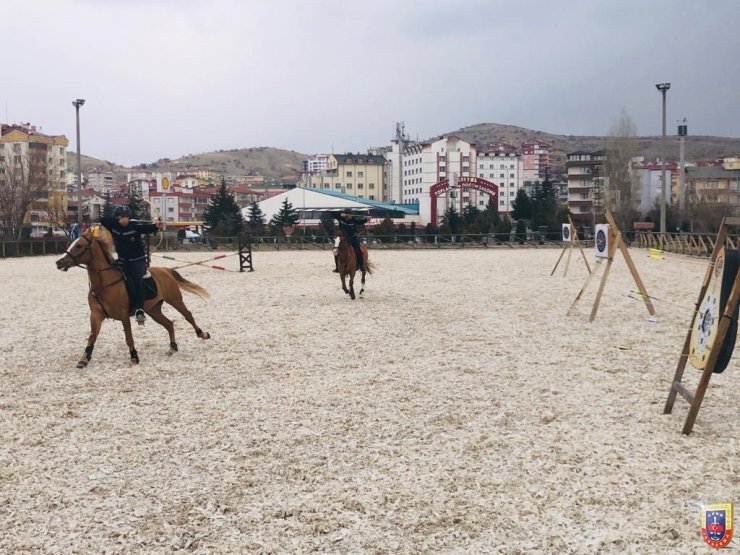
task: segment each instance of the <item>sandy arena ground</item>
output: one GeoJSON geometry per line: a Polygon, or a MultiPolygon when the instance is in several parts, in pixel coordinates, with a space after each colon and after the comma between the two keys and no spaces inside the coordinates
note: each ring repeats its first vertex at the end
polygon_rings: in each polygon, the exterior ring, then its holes
{"type": "MultiPolygon", "coordinates": [[[[180,352],[169,358],[166,332],[152,321],[134,330],[142,364],[130,366],[120,324],[106,322],[87,370],[74,369],[88,336],[87,275],[83,270],[56,271],[53,257],[0,260],[3,295],[0,326],[0,553],[163,553],[181,550],[200,553],[708,553],[700,534],[699,507],[702,503],[740,502],[740,370],[737,355],[724,374],[713,377],[692,436],[680,434],[689,405],[679,398],[673,415],[661,414],[706,264],[675,256],[657,262],[638,249],[631,252],[651,295],[656,296],[657,322],[648,321],[644,305],[626,296],[635,287],[621,255],[617,255],[595,323],[587,322],[598,284],[593,281],[572,317],[565,313],[587,277],[583,262],[574,255],[567,277],[548,277],[560,250],[371,251],[377,268],[363,300],[351,301],[341,292],[328,252],[255,252],[255,273],[239,275],[190,266],[181,273],[210,290],[211,301],[185,298],[201,327],[214,337],[203,343],[171,308],[164,312],[176,321],[180,352]]],[[[693,392],[699,372],[689,367],[686,379],[693,392]]],[[[196,261],[208,255],[189,253],[176,256],[196,261]]],[[[237,256],[219,262],[237,268],[237,256]]]]}

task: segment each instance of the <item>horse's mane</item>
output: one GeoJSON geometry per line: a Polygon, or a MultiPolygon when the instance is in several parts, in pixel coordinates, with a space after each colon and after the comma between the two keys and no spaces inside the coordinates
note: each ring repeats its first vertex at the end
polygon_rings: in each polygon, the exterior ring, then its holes
{"type": "Polygon", "coordinates": [[[102,226],[99,226],[99,230],[97,234],[93,234],[93,236],[100,244],[102,248],[103,253],[107,259],[110,264],[113,260],[114,247],[111,234],[107,229],[102,226]]]}

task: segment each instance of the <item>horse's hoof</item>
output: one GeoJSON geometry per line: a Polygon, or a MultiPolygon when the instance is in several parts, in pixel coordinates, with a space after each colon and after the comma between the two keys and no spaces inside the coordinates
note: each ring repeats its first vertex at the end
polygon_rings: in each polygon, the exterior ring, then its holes
{"type": "Polygon", "coordinates": [[[131,363],[137,365],[140,363],[139,359],[137,356],[136,358],[132,357],[131,359],[131,363]]]}
{"type": "Polygon", "coordinates": [[[171,342],[170,345],[170,349],[169,354],[173,354],[176,352],[178,352],[178,346],[176,342],[171,342]]]}
{"type": "Polygon", "coordinates": [[[356,300],[354,299],[356,298],[354,293],[351,293],[350,296],[352,300],[356,300]]]}
{"type": "Polygon", "coordinates": [[[202,332],[199,336],[201,339],[206,340],[211,338],[210,334],[207,332],[202,332]]]}
{"type": "Polygon", "coordinates": [[[86,367],[88,364],[88,362],[84,360],[80,360],[77,364],[76,367],[77,369],[81,369],[86,367]]]}

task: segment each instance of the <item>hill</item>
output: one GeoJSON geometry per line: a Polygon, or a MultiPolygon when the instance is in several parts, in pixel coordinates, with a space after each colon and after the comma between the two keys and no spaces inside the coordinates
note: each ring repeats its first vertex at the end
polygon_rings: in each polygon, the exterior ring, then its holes
{"type": "MultiPolygon", "coordinates": [[[[467,141],[475,143],[480,146],[499,141],[506,141],[518,146],[528,140],[537,139],[552,143],[554,152],[553,161],[556,171],[564,169],[567,152],[582,150],[591,151],[604,148],[605,137],[595,136],[560,135],[509,125],[490,123],[484,123],[462,128],[452,132],[467,141]]],[[[685,160],[690,161],[701,159],[713,159],[740,155],[740,138],[730,138],[710,136],[687,136],[685,148],[685,160]]],[[[636,137],[638,154],[648,159],[660,157],[660,136],[640,136],[636,137]]],[[[678,137],[669,135],[666,140],[667,159],[678,160],[679,156],[678,137]]]]}
{"type": "MultiPolygon", "coordinates": [[[[302,162],[310,156],[296,152],[267,147],[250,148],[192,154],[173,160],[163,159],[144,165],[146,170],[155,171],[183,173],[190,168],[206,166],[223,171],[225,175],[261,175],[271,179],[277,179],[287,176],[301,174],[303,166],[302,162]]],[[[113,171],[116,183],[126,181],[126,174],[132,169],[82,154],[81,159],[82,172],[85,173],[94,168],[113,171]]],[[[67,151],[67,164],[70,169],[76,170],[77,164],[76,153],[67,151]]],[[[136,166],[137,170],[143,166],[136,166]]]]}

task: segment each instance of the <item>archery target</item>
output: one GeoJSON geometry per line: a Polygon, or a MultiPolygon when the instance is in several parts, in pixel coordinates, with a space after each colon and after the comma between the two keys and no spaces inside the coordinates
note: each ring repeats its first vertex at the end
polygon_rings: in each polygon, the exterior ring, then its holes
{"type": "Polygon", "coordinates": [[[740,259],[736,250],[726,249],[722,247],[718,253],[707,289],[702,299],[691,331],[689,355],[689,361],[696,369],[705,369],[712,349],[719,347],[720,351],[713,372],[720,373],[726,368],[734,349],[735,340],[737,333],[737,307],[731,321],[723,345],[715,346],[721,316],[724,312],[731,289],[738,271],[740,259]]]}
{"type": "Polygon", "coordinates": [[[570,224],[564,223],[562,225],[562,241],[565,242],[571,242],[572,240],[572,229],[570,224]]]}
{"type": "Polygon", "coordinates": [[[595,255],[599,258],[609,258],[610,248],[609,240],[610,242],[609,224],[597,224],[595,227],[594,243],[595,255]]]}

